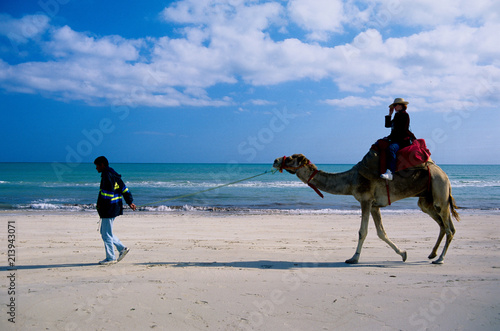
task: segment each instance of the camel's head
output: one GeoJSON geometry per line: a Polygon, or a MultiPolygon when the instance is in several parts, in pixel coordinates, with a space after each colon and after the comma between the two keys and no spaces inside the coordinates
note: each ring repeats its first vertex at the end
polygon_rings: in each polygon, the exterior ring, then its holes
{"type": "Polygon", "coordinates": [[[275,159],[273,167],[280,170],[280,171],[285,170],[292,174],[296,174],[297,170],[305,166],[311,167],[316,170],[316,166],[309,161],[303,154],[295,154],[288,157],[285,156],[275,159]]]}

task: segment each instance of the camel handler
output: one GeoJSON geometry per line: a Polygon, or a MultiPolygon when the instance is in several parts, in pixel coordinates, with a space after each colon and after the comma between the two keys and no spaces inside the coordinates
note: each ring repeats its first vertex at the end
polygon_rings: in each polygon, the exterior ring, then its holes
{"type": "Polygon", "coordinates": [[[393,180],[393,174],[396,170],[397,160],[397,154],[398,150],[411,145],[416,138],[409,128],[410,126],[410,118],[406,110],[409,103],[402,98],[396,98],[393,103],[389,107],[389,115],[385,116],[385,128],[391,128],[391,132],[389,136],[384,139],[389,140],[389,146],[387,152],[387,162],[388,168],[386,172],[379,177],[388,180],[393,180]],[[392,116],[395,111],[394,117],[391,121],[392,116]]]}
{"type": "Polygon", "coordinates": [[[114,219],[118,216],[123,214],[123,209],[122,196],[133,211],[136,210],[132,195],[122,180],[120,175],[113,169],[109,167],[108,160],[103,156],[99,156],[94,162],[96,169],[101,175],[101,180],[99,193],[97,203],[97,210],[101,220],[100,232],[104,243],[106,254],[106,258],[98,263],[104,265],[113,264],[122,260],[129,251],[129,248],[125,247],[118,238],[113,233],[112,229],[114,219]],[[113,244],[119,252],[118,260],[116,259],[113,244]]]}

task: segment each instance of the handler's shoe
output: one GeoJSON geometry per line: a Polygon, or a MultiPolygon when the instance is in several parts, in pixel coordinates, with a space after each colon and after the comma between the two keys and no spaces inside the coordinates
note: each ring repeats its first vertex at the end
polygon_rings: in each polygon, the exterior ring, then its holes
{"type": "Polygon", "coordinates": [[[126,255],[130,250],[129,248],[124,248],[119,254],[119,256],[116,262],[120,262],[126,255]]]}
{"type": "Polygon", "coordinates": [[[100,265],[108,265],[117,263],[117,261],[115,260],[108,260],[106,259],[99,262],[100,265]]]}
{"type": "Polygon", "coordinates": [[[381,178],[384,179],[389,180],[393,180],[393,175],[391,171],[392,170],[387,169],[386,173],[380,175],[381,178]]]}

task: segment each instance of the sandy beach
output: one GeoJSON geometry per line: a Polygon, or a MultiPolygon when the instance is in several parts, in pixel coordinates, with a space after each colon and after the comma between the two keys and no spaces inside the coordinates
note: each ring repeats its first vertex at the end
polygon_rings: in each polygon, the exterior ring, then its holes
{"type": "Polygon", "coordinates": [[[443,265],[432,265],[427,258],[438,235],[438,225],[424,213],[383,214],[384,225],[389,237],[401,248],[408,251],[408,260],[404,263],[394,251],[378,238],[372,220],[359,264],[350,266],[343,262],[355,252],[360,215],[239,215],[220,213],[188,213],[154,214],[129,212],[115,220],[114,233],[132,250],[119,264],[102,267],[96,263],[104,257],[103,243],[97,231],[97,214],[92,212],[66,213],[35,211],[5,211],[0,213],[2,228],[0,276],[1,308],[0,329],[37,330],[379,330],[500,330],[500,286],[499,213],[463,213],[461,222],[455,223],[457,232],[443,265]],[[8,233],[15,235],[15,249],[9,250],[8,233]],[[7,266],[11,256],[15,257],[15,271],[7,266]]]}

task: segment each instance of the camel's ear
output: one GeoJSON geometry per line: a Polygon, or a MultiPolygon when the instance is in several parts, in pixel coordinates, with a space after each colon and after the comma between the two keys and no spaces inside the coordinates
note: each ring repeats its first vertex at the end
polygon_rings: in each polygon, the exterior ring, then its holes
{"type": "Polygon", "coordinates": [[[300,165],[304,163],[304,160],[306,160],[305,156],[302,154],[295,154],[294,156],[296,157],[297,161],[298,164],[300,165]]]}
{"type": "Polygon", "coordinates": [[[310,163],[310,162],[303,154],[299,154],[298,161],[299,165],[311,164],[310,163]]]}

